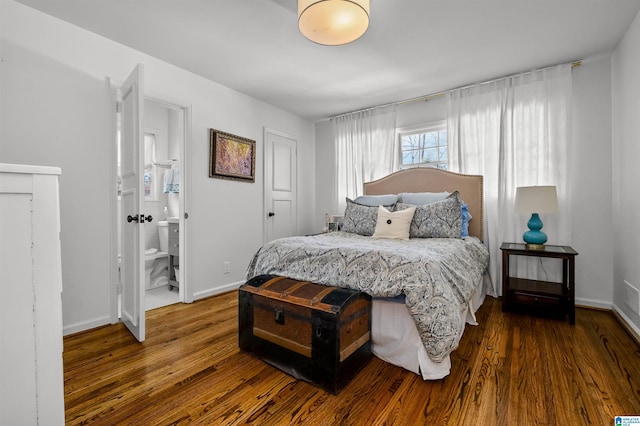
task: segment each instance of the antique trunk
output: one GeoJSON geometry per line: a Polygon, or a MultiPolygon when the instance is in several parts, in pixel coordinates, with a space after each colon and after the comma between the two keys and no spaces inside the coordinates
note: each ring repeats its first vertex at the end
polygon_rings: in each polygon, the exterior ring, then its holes
{"type": "Polygon", "coordinates": [[[315,384],[333,393],[337,393],[363,368],[371,357],[371,297],[365,293],[354,290],[325,286],[272,275],[260,275],[246,282],[239,290],[239,345],[242,350],[250,352],[295,377],[315,384]]]}

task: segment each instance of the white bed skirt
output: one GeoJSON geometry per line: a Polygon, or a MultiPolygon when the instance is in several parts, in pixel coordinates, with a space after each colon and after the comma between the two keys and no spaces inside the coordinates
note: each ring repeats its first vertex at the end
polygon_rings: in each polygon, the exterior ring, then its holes
{"type": "MultiPolygon", "coordinates": [[[[437,363],[430,359],[419,336],[414,320],[403,303],[374,299],[372,309],[372,350],[373,354],[385,361],[413,372],[422,376],[424,380],[434,380],[441,379],[450,374],[451,364],[449,356],[441,362],[437,363]]],[[[477,325],[475,314],[484,301],[485,295],[484,278],[477,285],[469,304],[469,309],[462,314],[462,319],[472,325],[477,325]]]]}

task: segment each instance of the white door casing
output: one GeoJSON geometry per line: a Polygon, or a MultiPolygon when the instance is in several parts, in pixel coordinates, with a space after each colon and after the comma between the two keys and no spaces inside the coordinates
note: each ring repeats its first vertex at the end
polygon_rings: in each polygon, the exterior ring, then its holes
{"type": "Polygon", "coordinates": [[[145,217],[142,210],[144,206],[143,181],[143,165],[144,155],[142,118],[144,105],[143,94],[143,81],[144,73],[142,64],[138,64],[120,89],[121,99],[119,103],[121,123],[121,200],[121,276],[122,290],[121,317],[123,322],[140,343],[145,340],[144,259],[142,252],[145,240],[144,227],[145,217]]]}
{"type": "Polygon", "coordinates": [[[269,129],[265,129],[265,217],[265,242],[284,237],[292,236],[297,234],[297,141],[288,135],[269,129]]]}

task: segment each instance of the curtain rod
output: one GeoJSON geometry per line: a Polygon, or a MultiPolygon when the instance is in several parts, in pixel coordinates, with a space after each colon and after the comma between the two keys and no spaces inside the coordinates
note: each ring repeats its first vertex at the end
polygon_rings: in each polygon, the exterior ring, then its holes
{"type": "Polygon", "coordinates": [[[572,62],[564,63],[520,73],[513,74],[478,83],[475,83],[446,90],[430,94],[398,101],[376,106],[353,111],[337,115],[330,117],[330,120],[342,116],[368,110],[376,108],[381,108],[393,105],[399,106],[400,105],[422,101],[423,102],[446,95],[446,94],[455,90],[464,89],[479,84],[485,84],[512,77],[522,74],[528,74],[535,71],[539,71],[552,68],[556,66],[570,64],[572,68],[574,68],[582,65],[582,60],[578,60],[572,62]]]}

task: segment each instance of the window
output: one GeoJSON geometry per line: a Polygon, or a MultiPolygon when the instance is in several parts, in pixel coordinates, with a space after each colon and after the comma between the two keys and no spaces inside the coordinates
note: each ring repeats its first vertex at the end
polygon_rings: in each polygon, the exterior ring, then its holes
{"type": "Polygon", "coordinates": [[[401,161],[400,168],[403,169],[414,167],[433,167],[445,170],[448,169],[447,138],[447,131],[444,123],[417,129],[406,130],[400,129],[398,133],[399,143],[401,151],[401,161]]]}
{"type": "Polygon", "coordinates": [[[157,199],[157,195],[155,179],[156,173],[155,159],[156,155],[155,151],[156,139],[155,134],[144,132],[144,195],[146,200],[153,200],[157,199]]]}

